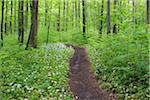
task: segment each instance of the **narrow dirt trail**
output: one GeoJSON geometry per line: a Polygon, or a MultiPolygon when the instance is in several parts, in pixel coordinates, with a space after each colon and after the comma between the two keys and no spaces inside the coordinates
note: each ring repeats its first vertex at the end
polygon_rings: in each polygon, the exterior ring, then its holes
{"type": "MultiPolygon", "coordinates": [[[[75,98],[75,100],[116,100],[113,94],[111,93],[109,93],[105,91],[100,88],[99,87],[98,83],[95,78],[91,68],[91,64],[90,63],[86,52],[84,48],[77,47],[75,46],[70,46],[74,48],[75,52],[73,56],[70,60],[70,71],[69,76],[70,74],[70,80],[69,82],[71,90],[75,98]]],[[[67,46],[69,46],[68,44],[67,46]]]]}

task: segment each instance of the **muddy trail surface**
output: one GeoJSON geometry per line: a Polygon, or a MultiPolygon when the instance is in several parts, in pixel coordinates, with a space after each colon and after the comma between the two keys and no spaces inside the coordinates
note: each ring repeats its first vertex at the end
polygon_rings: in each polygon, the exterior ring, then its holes
{"type": "Polygon", "coordinates": [[[69,75],[70,79],[69,84],[70,84],[70,88],[75,98],[75,100],[116,100],[115,96],[111,93],[107,92],[99,87],[97,80],[96,80],[94,75],[92,71],[91,65],[89,61],[89,59],[86,52],[84,48],[79,47],[70,45],[68,45],[66,46],[70,47],[74,48],[75,52],[73,56],[70,60],[70,70],[69,75]]]}

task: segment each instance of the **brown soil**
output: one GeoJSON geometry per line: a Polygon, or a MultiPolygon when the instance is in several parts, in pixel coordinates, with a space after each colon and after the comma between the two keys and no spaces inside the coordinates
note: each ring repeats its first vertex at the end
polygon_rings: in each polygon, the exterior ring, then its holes
{"type": "Polygon", "coordinates": [[[70,74],[70,80],[69,82],[71,90],[75,98],[75,100],[116,100],[115,96],[113,94],[106,91],[100,88],[96,79],[95,78],[91,68],[91,64],[90,63],[86,52],[84,48],[77,47],[77,46],[68,45],[66,46],[70,46],[74,48],[75,52],[73,56],[70,60],[70,71],[69,76],[70,74]]]}

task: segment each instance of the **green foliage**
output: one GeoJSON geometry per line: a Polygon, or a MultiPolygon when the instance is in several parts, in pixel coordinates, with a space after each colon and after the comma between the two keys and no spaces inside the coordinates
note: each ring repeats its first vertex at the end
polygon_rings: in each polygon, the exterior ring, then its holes
{"type": "MultiPolygon", "coordinates": [[[[49,33],[48,42],[49,43],[55,43],[59,42],[64,43],[75,44],[82,45],[86,43],[87,42],[85,38],[83,37],[82,32],[72,31],[64,32],[66,31],[62,32],[59,32],[53,31],[49,33]]],[[[46,27],[42,26],[41,25],[41,30],[39,30],[39,37],[38,38],[39,44],[46,43],[47,39],[47,33],[49,32],[45,31],[46,29],[46,27]]],[[[88,37],[88,34],[87,35],[88,37]]]]}
{"type": "Polygon", "coordinates": [[[72,97],[70,93],[69,87],[68,84],[68,72],[69,66],[68,64],[69,60],[68,58],[72,55],[73,51],[72,49],[67,49],[64,45],[60,44],[47,44],[49,45],[42,46],[37,49],[33,49],[25,51],[23,47],[15,46],[11,46],[3,48],[0,51],[0,77],[1,75],[0,82],[0,96],[1,100],[16,99],[22,99],[27,98],[32,100],[33,99],[45,98],[46,99],[61,99],[70,100],[72,97]]]}
{"type": "Polygon", "coordinates": [[[149,40],[148,42],[149,35],[147,34],[141,33],[143,34],[139,34],[135,33],[137,34],[118,34],[114,36],[110,35],[104,35],[99,39],[97,40],[89,39],[90,46],[87,47],[90,54],[91,61],[94,67],[95,73],[98,79],[102,81],[101,85],[105,88],[109,89],[116,92],[118,95],[118,99],[122,99],[131,100],[131,99],[138,100],[148,100],[149,94],[149,88],[148,90],[149,84],[149,79],[148,81],[149,73],[149,65],[148,50],[149,40]]]}
{"type": "MultiPolygon", "coordinates": [[[[7,31],[4,35],[4,46],[2,49],[0,46],[0,99],[21,99],[25,98],[34,99],[44,98],[51,99],[60,99],[69,100],[72,98],[68,87],[68,60],[71,54],[72,54],[72,50],[64,48],[62,44],[57,45],[57,44],[52,45],[42,46],[48,39],[48,43],[56,43],[58,42],[70,44],[83,45],[89,43],[88,49],[90,54],[91,60],[93,64],[95,73],[98,79],[102,81],[101,84],[103,88],[109,89],[113,91],[118,94],[118,99],[132,100],[130,99],[139,100],[147,100],[150,96],[148,93],[150,92],[148,88],[149,68],[148,49],[149,51],[148,42],[149,37],[146,33],[147,25],[145,25],[146,19],[146,11],[145,0],[136,0],[135,7],[135,12],[133,12],[133,8],[132,0],[121,0],[117,1],[116,8],[116,14],[114,7],[114,1],[110,0],[111,2],[111,12],[110,10],[111,18],[111,31],[114,24],[117,24],[117,28],[118,34],[113,36],[111,34],[106,36],[106,32],[107,4],[107,0],[104,0],[104,6],[103,17],[101,17],[101,0],[88,0],[85,2],[86,22],[86,40],[81,31],[82,31],[82,7],[80,1],[75,7],[75,2],[72,0],[66,0],[66,8],[64,13],[64,0],[39,0],[38,23],[38,44],[39,48],[26,51],[24,50],[28,37],[31,25],[31,18],[30,0],[25,0],[24,7],[24,14],[26,15],[26,3],[29,3],[28,7],[29,7],[28,15],[24,16],[24,23],[28,22],[27,26],[25,26],[25,35],[24,44],[21,46],[17,46],[18,44],[17,38],[18,32],[18,0],[13,1],[13,15],[11,15],[11,5],[10,0],[8,0],[8,4],[7,15],[6,14],[6,3],[5,1],[4,18],[4,24],[7,24],[7,31]],[[60,3],[60,32],[57,32],[58,23],[59,7],[59,1],[60,3]],[[103,22],[102,36],[98,33],[100,25],[100,20],[104,21],[103,22]],[[12,26],[13,32],[14,33],[10,34],[10,28],[9,24],[12,20],[12,26]],[[45,11],[46,5],[44,4],[48,4],[48,11],[46,14],[45,11]],[[78,11],[79,5],[80,3],[80,11],[78,11]],[[135,23],[132,21],[135,17],[135,23]],[[49,31],[49,37],[48,34],[48,29],[49,31]],[[77,5],[77,10],[75,9],[77,5]],[[28,17],[28,20],[25,18],[28,17]],[[67,31],[64,29],[67,28],[67,31]],[[47,24],[45,27],[45,23],[47,24]]],[[[2,13],[2,9],[0,8],[0,14],[2,13]]],[[[2,3],[0,1],[0,6],[1,8],[2,3]]],[[[0,15],[0,23],[2,17],[0,15]]],[[[5,29],[3,27],[3,32],[5,29]]],[[[0,43],[2,42],[0,39],[0,43]]]]}

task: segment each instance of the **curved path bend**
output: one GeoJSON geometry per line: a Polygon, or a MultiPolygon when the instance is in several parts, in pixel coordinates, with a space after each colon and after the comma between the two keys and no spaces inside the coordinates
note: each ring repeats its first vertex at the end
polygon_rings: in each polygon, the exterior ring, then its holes
{"type": "Polygon", "coordinates": [[[69,84],[70,84],[70,88],[75,98],[75,100],[116,100],[115,96],[114,95],[114,94],[108,92],[100,88],[98,84],[97,80],[96,80],[91,68],[91,63],[90,65],[89,59],[86,52],[84,48],[79,47],[70,45],[67,45],[68,47],[72,46],[70,47],[74,48],[75,52],[73,56],[70,60],[70,70],[69,75],[70,79],[69,84]]]}

